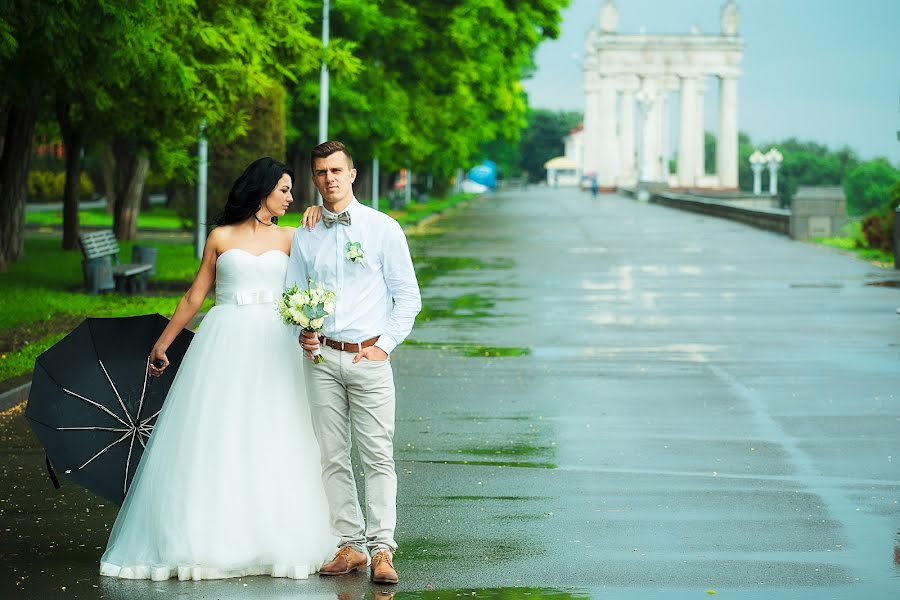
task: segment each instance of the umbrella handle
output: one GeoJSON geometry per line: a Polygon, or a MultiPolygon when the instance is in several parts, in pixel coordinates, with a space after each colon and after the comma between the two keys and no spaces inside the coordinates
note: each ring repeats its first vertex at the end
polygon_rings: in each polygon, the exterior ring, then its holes
{"type": "Polygon", "coordinates": [[[49,460],[49,456],[45,454],[45,459],[46,467],[48,474],[55,489],[60,489],[61,486],[58,478],[49,460]]]}

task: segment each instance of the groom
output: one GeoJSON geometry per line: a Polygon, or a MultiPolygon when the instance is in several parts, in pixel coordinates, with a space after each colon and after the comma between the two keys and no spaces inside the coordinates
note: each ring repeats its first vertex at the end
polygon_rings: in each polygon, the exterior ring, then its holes
{"type": "Polygon", "coordinates": [[[326,360],[318,364],[308,363],[306,379],[313,425],[321,449],[324,487],[330,506],[332,528],[340,537],[339,550],[333,560],[320,567],[321,575],[341,575],[368,566],[367,548],[372,557],[372,581],[379,583],[397,583],[398,577],[393,564],[397,480],[393,458],[393,439],[395,415],[395,390],[389,354],[407,337],[422,304],[408,245],[401,227],[393,218],[357,202],[351,187],[357,175],[351,156],[340,141],[328,141],[311,150],[311,164],[314,183],[323,198],[323,220],[311,231],[299,227],[294,236],[286,284],[307,287],[307,276],[336,292],[335,310],[321,334],[303,331],[299,341],[309,357],[318,348],[326,360]],[[359,453],[365,477],[366,519],[362,515],[350,458],[351,434],[359,453]]]}

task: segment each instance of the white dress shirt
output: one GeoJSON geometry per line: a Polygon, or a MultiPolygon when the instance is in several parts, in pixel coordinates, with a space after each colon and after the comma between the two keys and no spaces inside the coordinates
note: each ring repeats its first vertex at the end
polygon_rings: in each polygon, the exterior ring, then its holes
{"type": "MultiPolygon", "coordinates": [[[[336,293],[334,316],[326,319],[322,332],[326,337],[355,344],[379,335],[377,346],[389,354],[410,334],[416,316],[421,309],[421,297],[405,235],[399,223],[387,215],[361,204],[354,198],[344,211],[350,214],[351,224],[334,223],[329,229],[320,221],[312,231],[299,227],[293,237],[291,254],[286,279],[286,286],[298,285],[301,289],[307,287],[309,278],[336,293]],[[358,264],[346,258],[346,244],[351,241],[361,243],[363,258],[358,264]]],[[[323,207],[323,215],[336,216],[323,207]]]]}

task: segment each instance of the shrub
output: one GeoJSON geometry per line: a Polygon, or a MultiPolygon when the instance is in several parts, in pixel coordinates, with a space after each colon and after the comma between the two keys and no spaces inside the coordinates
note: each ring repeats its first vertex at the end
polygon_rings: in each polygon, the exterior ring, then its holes
{"type": "Polygon", "coordinates": [[[849,213],[859,215],[881,210],[889,200],[892,187],[900,178],[900,173],[887,159],[878,158],[871,161],[861,163],[849,171],[844,181],[844,188],[849,213]]]}
{"type": "Polygon", "coordinates": [[[880,209],[865,217],[862,223],[862,231],[869,248],[879,249],[889,254],[894,252],[894,228],[897,208],[900,203],[900,181],[896,181],[887,192],[887,198],[884,204],[880,209]]]}
{"type": "MultiPolygon", "coordinates": [[[[28,175],[27,188],[28,198],[32,200],[61,200],[63,196],[65,183],[65,173],[39,170],[31,170],[28,175]]],[[[86,172],[81,172],[79,180],[79,198],[90,197],[94,192],[94,187],[86,172]]]]}

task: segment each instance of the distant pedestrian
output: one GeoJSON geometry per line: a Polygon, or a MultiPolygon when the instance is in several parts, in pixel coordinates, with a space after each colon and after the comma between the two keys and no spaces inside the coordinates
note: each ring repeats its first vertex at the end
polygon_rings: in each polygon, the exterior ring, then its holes
{"type": "Polygon", "coordinates": [[[593,177],[591,181],[591,193],[592,199],[597,199],[599,190],[599,185],[597,177],[593,177]]]}

